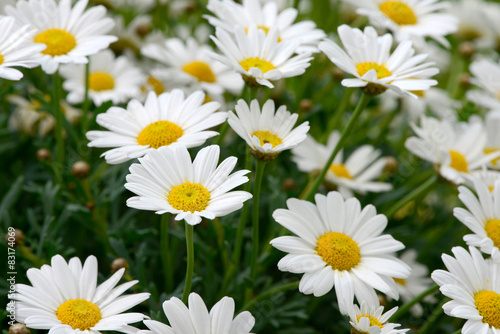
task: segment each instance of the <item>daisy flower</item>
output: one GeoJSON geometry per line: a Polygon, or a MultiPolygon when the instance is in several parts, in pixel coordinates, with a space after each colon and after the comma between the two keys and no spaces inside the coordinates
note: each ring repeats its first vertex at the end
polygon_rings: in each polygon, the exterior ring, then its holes
{"type": "Polygon", "coordinates": [[[474,179],[473,183],[477,196],[468,188],[463,186],[459,187],[459,198],[468,210],[461,208],[454,208],[454,215],[475,234],[464,235],[464,241],[470,246],[479,247],[482,252],[489,254],[495,261],[500,262],[500,178],[495,181],[494,187],[489,187],[479,179],[474,179]]]}
{"type": "Polygon", "coordinates": [[[286,106],[281,106],[275,111],[275,105],[273,100],[267,100],[262,107],[262,113],[257,100],[253,100],[249,106],[244,100],[240,99],[235,107],[236,114],[228,112],[228,122],[232,129],[250,146],[251,152],[254,156],[261,160],[268,161],[275,159],[282,151],[293,148],[299,144],[304,140],[309,129],[309,123],[305,122],[292,130],[298,118],[298,114],[292,114],[287,110],[286,106]]]}
{"type": "Polygon", "coordinates": [[[85,11],[89,0],[80,0],[72,7],[72,0],[62,0],[57,4],[52,0],[34,0],[26,1],[22,0],[17,2],[16,7],[7,6],[5,10],[7,14],[15,18],[20,22],[34,27],[36,31],[33,42],[46,44],[47,48],[40,52],[42,69],[48,74],[52,74],[56,72],[60,63],[88,63],[87,56],[92,55],[104,49],[117,40],[116,36],[104,35],[113,28],[114,23],[112,19],[106,17],[106,9],[102,6],[95,6],[85,11]]]}
{"type": "MultiPolygon", "coordinates": [[[[364,195],[368,192],[380,192],[387,191],[392,189],[392,185],[388,183],[372,181],[381,176],[386,163],[386,159],[380,157],[381,151],[369,145],[363,145],[354,151],[344,162],[343,151],[341,150],[336,156],[325,177],[325,181],[328,186],[337,187],[339,192],[346,198],[353,197],[353,191],[364,195]]],[[[340,135],[339,131],[333,131],[330,135],[326,146],[316,142],[312,136],[308,135],[306,139],[298,146],[292,150],[292,159],[297,165],[299,170],[308,173],[321,170],[326,164],[331,153],[334,149],[339,141],[340,135]]]]}
{"type": "Polygon", "coordinates": [[[500,83],[497,78],[500,76],[500,64],[486,59],[480,59],[472,63],[469,68],[472,75],[471,82],[472,83],[481,89],[475,90],[469,90],[466,94],[467,98],[472,102],[478,105],[494,110],[500,110],[500,83]]]}
{"type": "Polygon", "coordinates": [[[67,334],[84,332],[97,334],[101,331],[117,331],[125,333],[135,332],[139,329],[129,326],[128,324],[141,321],[147,317],[139,313],[121,313],[149,299],[150,293],[139,293],[121,296],[126,290],[139,282],[135,280],[116,286],[124,273],[125,269],[120,269],[110,278],[101,284],[97,285],[98,272],[97,259],[93,256],[89,256],[83,266],[79,259],[75,257],[67,263],[60,254],[51,258],[51,265],[44,265],[39,269],[32,268],[27,271],[28,278],[33,286],[21,284],[16,284],[16,320],[25,324],[30,328],[47,330],[51,333],[67,334]]]}
{"type": "Polygon", "coordinates": [[[35,32],[28,26],[19,27],[16,23],[14,18],[0,15],[0,78],[11,80],[20,80],[23,76],[22,72],[11,67],[19,66],[31,68],[39,65],[39,59],[38,54],[47,47],[43,44],[38,44],[31,42],[35,32]]]}
{"type": "Polygon", "coordinates": [[[254,86],[263,85],[272,88],[275,86],[270,82],[303,74],[309,66],[312,59],[311,54],[306,52],[293,56],[300,44],[298,41],[278,41],[278,27],[272,27],[267,34],[255,25],[252,25],[246,29],[241,26],[235,26],[234,31],[234,37],[221,28],[216,28],[216,37],[211,36],[211,38],[224,55],[220,55],[212,52],[210,56],[240,73],[248,85],[254,86]]]}
{"type": "Polygon", "coordinates": [[[368,205],[362,210],[359,200],[355,198],[344,200],[339,192],[331,192],[326,196],[319,194],[315,195],[316,205],[304,200],[287,199],[287,209],[279,209],[273,212],[273,217],[277,222],[298,236],[283,236],[272,240],[271,244],[277,249],[289,253],[279,261],[278,268],[283,271],[304,274],[300,282],[299,291],[305,294],[324,295],[335,286],[338,301],[341,312],[345,314],[355,295],[358,301],[365,301],[370,304],[378,304],[378,299],[375,288],[395,299],[399,298],[394,278],[406,279],[410,275],[411,269],[392,254],[404,248],[403,244],[387,234],[381,235],[387,224],[387,218],[381,214],[377,214],[374,205],[368,205]]]}
{"type": "Polygon", "coordinates": [[[447,315],[460,318],[467,320],[462,329],[463,334],[500,334],[500,309],[498,305],[500,298],[500,281],[498,278],[498,273],[500,269],[497,264],[484,259],[479,251],[473,247],[469,247],[470,255],[463,247],[454,247],[452,251],[455,257],[444,254],[442,256],[443,261],[448,271],[441,270],[437,270],[432,273],[432,278],[440,287],[441,292],[452,300],[443,305],[443,310],[447,315]]]}
{"type": "Polygon", "coordinates": [[[487,170],[485,165],[482,170],[475,171],[470,173],[470,177],[467,178],[467,182],[465,182],[465,185],[470,188],[474,188],[474,180],[477,179],[482,183],[486,185],[491,192],[494,188],[495,184],[497,180],[500,180],[500,171],[492,170],[487,170]]]}
{"type": "Polygon", "coordinates": [[[171,38],[166,40],[160,45],[156,43],[147,45],[141,48],[141,53],[146,56],[167,65],[168,68],[155,70],[155,76],[169,81],[175,86],[188,86],[194,89],[200,89],[211,95],[222,95],[226,90],[234,94],[239,94],[243,87],[244,83],[240,76],[232,69],[212,59],[209,55],[214,50],[208,45],[200,45],[194,38],[189,37],[185,42],[178,38],[171,38]]]}
{"type": "Polygon", "coordinates": [[[158,96],[151,91],[143,105],[137,100],[133,100],[128,104],[127,109],[112,107],[108,111],[97,116],[97,123],[111,131],[87,131],[87,137],[90,141],[88,147],[115,147],[102,154],[109,164],[116,164],[140,157],[163,146],[167,146],[173,143],[180,143],[190,148],[202,145],[207,139],[217,135],[216,131],[205,131],[224,122],[227,116],[226,112],[216,112],[219,108],[219,103],[215,102],[204,103],[205,95],[201,91],[197,91],[185,98],[183,91],[175,89],[170,93],[164,93],[158,96]]]}
{"type": "MultiPolygon", "coordinates": [[[[125,56],[121,56],[116,58],[111,50],[105,50],[90,57],[89,76],[89,98],[98,106],[107,101],[111,101],[115,104],[120,104],[128,101],[132,98],[138,98],[141,94],[141,87],[146,81],[146,77],[139,68],[135,67],[129,59],[125,56]]],[[[69,92],[67,98],[68,102],[75,104],[83,103],[85,94],[85,66],[80,64],[70,64],[61,67],[60,73],[65,80],[62,87],[69,92]]]]}
{"type": "Polygon", "coordinates": [[[398,42],[408,39],[417,39],[420,43],[425,43],[424,38],[429,37],[446,46],[450,45],[444,36],[456,32],[458,23],[457,18],[443,11],[450,5],[446,2],[435,0],[346,0],[350,3],[357,7],[357,13],[361,15],[368,16],[371,24],[378,28],[385,28],[391,30],[398,42]]]}
{"type": "Polygon", "coordinates": [[[255,319],[247,310],[239,314],[233,319],[235,308],[235,304],[233,299],[229,297],[225,297],[215,304],[209,312],[202,298],[196,292],[189,295],[188,307],[179,299],[174,297],[163,303],[163,310],[171,326],[152,320],[145,320],[144,323],[150,330],[141,330],[136,334],[186,334],[201,333],[206,334],[210,333],[227,334],[248,334],[255,324],[255,319]]]}
{"type": "Polygon", "coordinates": [[[138,195],[127,200],[127,206],[137,209],[154,211],[158,214],[169,213],[175,214],[178,221],[184,219],[189,225],[195,225],[201,222],[202,218],[212,219],[223,216],[240,209],[245,201],[253,197],[250,193],[243,191],[229,191],[249,181],[245,175],[251,171],[241,170],[230,175],[236,164],[238,158],[230,157],[226,159],[217,167],[220,150],[219,146],[214,145],[201,149],[193,162],[185,145],[176,144],[169,147],[163,147],[151,152],[143,158],[139,159],[140,164],[133,164],[130,168],[131,174],[127,175],[125,187],[132,192],[138,195]]]}
{"type": "Polygon", "coordinates": [[[401,95],[408,94],[416,98],[418,97],[411,91],[425,91],[437,84],[437,80],[428,79],[439,72],[438,68],[433,67],[434,63],[424,61],[428,55],[423,54],[415,56],[415,51],[412,47],[412,42],[408,40],[401,42],[396,48],[392,54],[390,53],[393,41],[392,35],[388,34],[379,37],[374,27],[366,27],[363,32],[356,28],[352,28],[346,25],[338,27],[338,33],[346,52],[330,39],[319,44],[319,49],[325,53],[333,63],[346,72],[355,76],[356,78],[343,80],[342,85],[349,87],[362,87],[365,93],[374,95],[382,93],[388,88],[401,95]]]}
{"type": "Polygon", "coordinates": [[[410,329],[394,329],[401,324],[391,323],[388,322],[389,318],[397,311],[398,307],[395,307],[383,314],[384,308],[378,304],[372,305],[362,302],[360,307],[357,305],[352,305],[349,309],[348,313],[350,320],[352,334],[397,334],[406,332],[410,329]]]}
{"type": "Polygon", "coordinates": [[[140,49],[143,43],[143,38],[152,32],[152,18],[148,15],[141,15],[135,16],[127,26],[122,15],[114,15],[113,18],[115,25],[110,34],[117,36],[118,40],[110,45],[110,49],[119,55],[128,53],[125,52],[132,52],[134,56],[138,57],[140,54],[140,49]]]}
{"type": "Polygon", "coordinates": [[[298,10],[294,8],[287,8],[280,11],[275,1],[270,1],[264,4],[259,0],[243,0],[241,4],[237,3],[232,0],[210,0],[207,7],[216,17],[207,15],[205,17],[213,27],[220,27],[232,35],[234,27],[238,25],[247,30],[253,25],[267,33],[275,26],[278,30],[278,41],[297,41],[301,44],[297,49],[297,53],[304,52],[318,52],[317,43],[327,35],[321,30],[316,28],[316,24],[312,21],[305,21],[294,23],[298,14],[298,10]]]}
{"type": "Polygon", "coordinates": [[[489,6],[486,1],[478,0],[461,0],[453,3],[454,4],[449,9],[450,14],[451,14],[458,18],[458,29],[456,34],[460,39],[473,42],[476,47],[481,48],[489,48],[493,47],[495,43],[494,38],[490,13],[495,14],[499,13],[493,10],[493,6],[489,6]]]}

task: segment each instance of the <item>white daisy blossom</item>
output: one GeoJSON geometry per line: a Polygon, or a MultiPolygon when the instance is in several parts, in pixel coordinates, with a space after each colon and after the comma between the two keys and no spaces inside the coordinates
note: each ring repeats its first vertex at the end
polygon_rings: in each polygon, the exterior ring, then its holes
{"type": "Polygon", "coordinates": [[[132,192],[138,195],[127,200],[127,206],[137,209],[154,211],[158,214],[171,213],[176,215],[175,220],[184,220],[191,225],[195,225],[201,222],[202,218],[212,219],[223,216],[240,209],[245,201],[252,197],[250,193],[243,191],[229,191],[249,181],[245,175],[251,171],[245,170],[238,171],[230,175],[236,164],[238,158],[230,157],[226,159],[217,167],[220,149],[217,145],[208,146],[199,151],[194,161],[192,161],[187,148],[179,143],[168,147],[163,147],[149,153],[143,158],[139,159],[140,164],[133,164],[130,168],[131,174],[127,175],[125,187],[132,192]]]}
{"type": "Polygon", "coordinates": [[[13,68],[18,66],[31,68],[39,65],[39,59],[38,54],[46,48],[46,45],[33,43],[32,39],[35,33],[28,25],[20,27],[16,23],[14,18],[0,15],[0,78],[11,80],[20,80],[23,76],[22,72],[13,68]]]}
{"type": "Polygon", "coordinates": [[[42,69],[48,74],[52,74],[56,72],[60,63],[88,63],[87,56],[92,55],[104,49],[117,40],[116,36],[104,35],[114,27],[113,19],[106,17],[106,9],[102,6],[95,6],[85,11],[89,0],[80,0],[72,7],[72,0],[61,0],[58,4],[53,0],[34,0],[26,1],[22,0],[17,2],[16,7],[7,6],[5,10],[7,14],[17,19],[20,23],[29,25],[35,28],[36,32],[34,39],[36,43],[46,44],[47,48],[40,53],[42,69]]]}
{"type": "Polygon", "coordinates": [[[220,55],[215,53],[211,53],[211,57],[232,68],[237,72],[241,74],[246,83],[254,86],[262,85],[272,88],[275,86],[270,82],[285,78],[297,76],[303,74],[309,66],[312,59],[311,54],[306,52],[293,56],[301,42],[297,41],[286,41],[278,42],[278,35],[279,31],[276,27],[272,27],[267,34],[255,25],[251,25],[247,30],[241,26],[234,26],[234,37],[221,28],[216,28],[216,37],[210,36],[214,42],[224,55],[220,55]]]}
{"type": "Polygon", "coordinates": [[[275,1],[270,1],[262,5],[261,0],[243,0],[241,5],[231,0],[210,0],[206,8],[216,15],[214,16],[205,15],[211,25],[222,28],[227,32],[233,34],[234,26],[239,25],[246,29],[253,25],[266,32],[266,33],[274,27],[278,27],[279,41],[298,41],[300,44],[296,52],[318,52],[317,45],[320,40],[327,35],[321,30],[316,28],[316,24],[312,21],[305,21],[294,23],[299,11],[294,8],[289,8],[279,11],[278,7],[275,1]]]}
{"type": "MultiPolygon", "coordinates": [[[[88,94],[96,106],[100,106],[103,102],[111,101],[115,104],[120,104],[128,101],[132,98],[138,98],[141,94],[141,87],[146,83],[146,77],[139,68],[135,67],[131,61],[125,56],[115,57],[112,51],[108,49],[100,52],[94,55],[90,56],[89,77],[89,89],[88,94]]],[[[65,80],[62,87],[69,92],[67,98],[68,102],[75,104],[83,103],[85,95],[85,65],[79,64],[70,64],[61,66],[60,71],[61,75],[65,80]]]]}
{"type": "Polygon", "coordinates": [[[208,334],[212,333],[223,334],[248,334],[255,324],[255,319],[247,310],[239,314],[233,319],[235,308],[235,304],[233,299],[229,297],[225,297],[215,304],[209,312],[201,297],[195,293],[190,293],[188,302],[189,308],[179,299],[174,297],[163,303],[163,310],[171,326],[169,326],[157,321],[149,320],[143,322],[150,330],[141,330],[136,334],[208,334]]]}
{"type": "Polygon", "coordinates": [[[443,310],[447,315],[467,320],[462,329],[463,334],[500,334],[500,309],[497,304],[500,299],[500,282],[499,277],[500,267],[491,261],[484,259],[479,251],[473,247],[469,247],[470,255],[463,247],[454,247],[452,251],[455,257],[444,254],[442,256],[443,261],[448,271],[441,270],[437,270],[432,273],[432,278],[440,287],[441,292],[452,300],[443,305],[443,310]]]}
{"type": "Polygon", "coordinates": [[[496,42],[494,36],[494,26],[497,25],[498,12],[494,7],[489,5],[491,3],[481,0],[461,0],[453,3],[453,7],[451,5],[448,12],[458,18],[458,29],[456,34],[460,39],[473,42],[475,47],[482,49],[494,47],[496,42]]]}
{"type": "Polygon", "coordinates": [[[322,296],[331,290],[334,286],[341,312],[346,314],[355,296],[358,300],[373,304],[379,303],[375,288],[395,299],[400,298],[393,278],[407,279],[412,270],[392,254],[404,248],[403,244],[389,235],[381,235],[387,224],[387,218],[381,214],[377,214],[374,205],[368,205],[362,210],[359,200],[355,198],[344,200],[339,192],[331,192],[326,196],[319,194],[315,195],[316,205],[304,200],[292,199],[287,200],[287,209],[277,209],[272,216],[277,222],[298,236],[283,236],[272,240],[271,244],[277,249],[289,253],[279,261],[278,268],[283,271],[304,274],[300,282],[299,291],[316,296],[322,296]]]}
{"type": "Polygon", "coordinates": [[[463,236],[467,245],[480,248],[482,252],[490,255],[495,261],[500,262],[500,179],[496,179],[494,187],[489,187],[479,179],[474,179],[473,183],[477,196],[470,190],[463,186],[459,187],[459,194],[458,196],[467,209],[459,208],[454,208],[454,216],[458,219],[474,233],[463,236]]]}
{"type": "Polygon", "coordinates": [[[156,60],[169,66],[169,68],[155,70],[154,75],[156,77],[167,80],[175,86],[190,86],[197,89],[201,89],[211,95],[222,95],[226,90],[234,94],[239,94],[243,87],[244,83],[240,76],[232,69],[211,58],[209,55],[214,50],[208,45],[200,45],[194,38],[190,37],[185,42],[178,38],[170,38],[164,41],[163,45],[156,44],[148,44],[141,48],[142,54],[148,57],[156,60]]]}
{"type": "Polygon", "coordinates": [[[51,265],[44,265],[39,269],[32,268],[27,271],[27,275],[32,285],[16,284],[16,320],[26,324],[29,328],[49,330],[50,333],[66,334],[87,333],[97,334],[101,331],[117,331],[125,333],[135,332],[139,330],[127,324],[141,321],[146,318],[142,313],[122,313],[149,298],[150,293],[140,293],[120,296],[128,289],[139,282],[135,280],[116,286],[124,273],[125,269],[120,269],[111,277],[102,284],[97,285],[98,271],[96,257],[88,256],[83,266],[79,259],[75,257],[67,263],[59,254],[51,258],[51,265]]]}
{"type": "Polygon", "coordinates": [[[391,54],[392,41],[392,35],[388,34],[379,37],[374,27],[367,27],[362,31],[356,28],[352,28],[346,25],[338,27],[338,34],[347,53],[339,46],[331,40],[327,40],[319,44],[319,49],[325,53],[333,63],[346,72],[355,76],[357,78],[344,79],[341,84],[347,87],[363,87],[366,94],[380,94],[388,88],[401,95],[408,94],[416,98],[418,97],[411,91],[424,91],[437,84],[436,80],[428,79],[439,72],[432,62],[423,62],[427,58],[427,54],[415,55],[415,51],[412,47],[412,42],[408,40],[401,42],[391,54]]]}
{"type": "Polygon", "coordinates": [[[390,317],[397,311],[398,307],[395,307],[383,314],[384,307],[378,304],[372,305],[362,302],[360,307],[354,304],[349,308],[348,313],[352,329],[351,333],[362,334],[397,334],[406,332],[410,329],[395,329],[401,324],[391,323],[388,322],[390,317]]]}
{"type": "Polygon", "coordinates": [[[449,46],[449,42],[443,37],[457,31],[458,22],[457,18],[443,11],[450,4],[439,0],[345,0],[357,7],[357,13],[369,17],[370,23],[376,27],[389,29],[394,35],[396,40],[400,42],[407,39],[415,39],[421,43],[425,43],[424,38],[429,36],[445,46],[449,46]]]}
{"type": "Polygon", "coordinates": [[[217,135],[216,131],[206,131],[224,122],[227,116],[226,112],[216,112],[219,108],[219,103],[215,102],[204,103],[205,95],[200,91],[195,92],[185,98],[183,91],[177,89],[169,93],[164,93],[158,96],[151,91],[143,105],[137,100],[132,100],[125,109],[117,107],[111,107],[108,111],[97,116],[97,123],[111,131],[87,131],[87,137],[90,141],[88,147],[116,147],[101,154],[109,164],[116,164],[140,157],[162,146],[167,146],[173,143],[180,143],[190,148],[202,145],[207,139],[217,135]]]}
{"type": "Polygon", "coordinates": [[[470,188],[474,188],[474,180],[477,179],[482,183],[483,183],[491,190],[493,189],[497,180],[500,180],[500,171],[492,170],[488,170],[485,165],[483,168],[484,169],[471,172],[464,185],[470,188]]]}
{"type": "Polygon", "coordinates": [[[473,76],[470,81],[481,89],[475,90],[469,90],[466,94],[467,98],[472,102],[480,106],[495,110],[500,110],[500,82],[498,79],[500,75],[500,64],[487,59],[481,59],[473,62],[470,66],[470,71],[473,76]]]}
{"type": "Polygon", "coordinates": [[[253,155],[262,160],[273,160],[282,151],[294,148],[304,140],[309,129],[309,123],[305,122],[292,130],[298,118],[298,114],[292,114],[287,110],[286,106],[281,106],[275,111],[275,105],[273,100],[267,100],[262,107],[262,113],[257,100],[253,100],[249,106],[244,100],[240,99],[235,107],[236,114],[228,112],[228,122],[231,127],[250,147],[253,155]]]}
{"type": "MultiPolygon", "coordinates": [[[[344,162],[343,150],[339,151],[331,165],[325,177],[325,182],[338,187],[338,191],[346,198],[353,197],[353,191],[362,194],[369,192],[380,192],[392,190],[392,185],[388,183],[372,181],[381,176],[386,163],[386,159],[380,157],[381,151],[369,145],[363,145],[355,150],[344,162]]],[[[308,135],[306,139],[298,146],[292,150],[292,160],[297,164],[300,171],[307,172],[312,172],[320,170],[325,166],[331,153],[336,146],[340,138],[340,133],[334,130],[330,135],[326,146],[316,142],[312,136],[308,135]]]]}

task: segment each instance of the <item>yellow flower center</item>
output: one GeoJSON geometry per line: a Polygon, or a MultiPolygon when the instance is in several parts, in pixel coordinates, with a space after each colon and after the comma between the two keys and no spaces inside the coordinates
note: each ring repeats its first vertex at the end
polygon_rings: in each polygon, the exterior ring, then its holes
{"type": "MultiPolygon", "coordinates": [[[[266,34],[266,36],[269,32],[270,28],[266,26],[261,25],[257,25],[257,28],[263,30],[266,34]]],[[[245,28],[245,31],[248,35],[248,32],[249,28],[247,28],[249,27],[245,28]]],[[[281,37],[278,37],[278,42],[281,42],[282,41],[281,37]]]]}
{"type": "Polygon", "coordinates": [[[500,221],[499,219],[495,219],[493,220],[489,220],[485,225],[485,230],[487,234],[487,235],[493,242],[496,247],[500,248],[500,221]]]}
{"type": "Polygon", "coordinates": [[[383,328],[383,324],[375,317],[372,315],[368,314],[365,314],[357,316],[358,323],[361,318],[368,318],[370,321],[370,327],[373,326],[378,326],[379,328],[383,328]]]}
{"type": "Polygon", "coordinates": [[[197,78],[199,82],[203,82],[214,83],[216,79],[215,75],[210,67],[207,63],[200,61],[196,61],[185,64],[183,67],[183,71],[197,78]]]}
{"type": "Polygon", "coordinates": [[[409,6],[404,3],[397,1],[386,1],[380,5],[380,9],[386,16],[399,25],[413,25],[417,23],[417,18],[413,10],[409,6]]]}
{"type": "Polygon", "coordinates": [[[393,278],[396,283],[403,286],[406,286],[406,279],[394,278],[393,278]]]}
{"type": "Polygon", "coordinates": [[[248,58],[240,62],[240,64],[246,72],[250,70],[250,68],[258,68],[264,73],[265,73],[271,70],[275,69],[275,67],[273,64],[266,60],[261,59],[257,57],[253,57],[255,58],[248,58]]]}
{"type": "Polygon", "coordinates": [[[412,93],[418,96],[419,97],[424,97],[425,93],[426,92],[422,90],[418,90],[416,91],[409,91],[412,93]]]}
{"type": "Polygon", "coordinates": [[[334,269],[341,270],[349,270],[357,265],[361,259],[360,251],[356,242],[354,241],[348,236],[342,233],[336,232],[329,232],[320,237],[317,242],[317,249],[316,253],[329,265],[334,269]]]}
{"type": "Polygon", "coordinates": [[[93,91],[99,92],[104,91],[111,90],[114,88],[115,84],[114,78],[109,74],[105,72],[94,72],[89,75],[89,89],[93,91]]]}
{"type": "MultiPolygon", "coordinates": [[[[485,148],[484,151],[485,154],[489,154],[494,153],[500,151],[498,148],[485,148]]],[[[500,156],[499,158],[493,159],[491,162],[496,165],[499,163],[500,163],[500,156]]],[[[1,65],[1,61],[0,63],[1,65]]]]}
{"type": "MultiPolygon", "coordinates": [[[[166,90],[164,86],[161,81],[152,76],[148,76],[147,81],[147,83],[154,92],[158,95],[159,95],[165,92],[166,90]]],[[[144,88],[144,92],[146,89],[147,88],[144,88]]]]}
{"type": "Polygon", "coordinates": [[[47,55],[56,56],[64,55],[74,49],[76,45],[76,40],[73,35],[66,31],[61,29],[54,28],[45,31],[37,35],[34,39],[35,43],[39,43],[46,44],[47,48],[40,53],[47,55]]]}
{"type": "Polygon", "coordinates": [[[392,74],[384,65],[380,65],[376,63],[372,62],[365,62],[357,65],[357,70],[359,75],[362,76],[366,74],[369,71],[374,69],[375,70],[377,74],[377,78],[379,79],[391,76],[392,74]]]}
{"type": "Polygon", "coordinates": [[[475,306],[477,307],[479,314],[483,317],[482,322],[487,323],[490,327],[500,328],[500,294],[493,291],[484,290],[474,294],[475,306]]]}
{"type": "Polygon", "coordinates": [[[345,166],[346,165],[340,164],[332,164],[329,169],[333,172],[336,176],[345,178],[349,179],[353,179],[351,175],[345,166]]]}
{"type": "Polygon", "coordinates": [[[71,299],[60,305],[56,312],[57,318],[64,324],[71,326],[73,330],[78,329],[81,331],[88,330],[96,325],[100,320],[102,318],[99,307],[89,301],[82,299],[71,299]]]}
{"type": "Polygon", "coordinates": [[[449,150],[449,152],[451,159],[450,167],[453,168],[458,171],[466,173],[468,172],[468,166],[466,158],[460,153],[457,151],[449,150]]]}
{"type": "Polygon", "coordinates": [[[167,197],[168,202],[174,209],[192,213],[196,212],[200,212],[204,210],[208,205],[211,198],[211,194],[206,188],[199,184],[187,182],[173,188],[167,197]]]}
{"type": "Polygon", "coordinates": [[[137,138],[139,145],[148,145],[153,148],[156,149],[163,146],[167,146],[177,141],[184,133],[182,128],[177,125],[173,123],[168,121],[162,120],[150,124],[140,132],[137,138]]]}
{"type": "Polygon", "coordinates": [[[3,64],[4,60],[4,58],[0,53],[0,65],[3,64]]]}
{"type": "Polygon", "coordinates": [[[493,192],[494,188],[494,186],[489,186],[488,188],[490,192],[493,192]]]}
{"type": "Polygon", "coordinates": [[[261,147],[265,145],[263,144],[269,143],[271,144],[273,148],[282,143],[282,139],[280,138],[276,135],[268,131],[257,131],[252,134],[252,136],[256,136],[259,138],[261,147]]]}

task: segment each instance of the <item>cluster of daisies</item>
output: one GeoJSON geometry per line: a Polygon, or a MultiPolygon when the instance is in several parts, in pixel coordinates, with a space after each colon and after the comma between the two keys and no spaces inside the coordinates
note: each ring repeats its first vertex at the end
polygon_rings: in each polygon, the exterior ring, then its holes
{"type": "MultiPolygon", "coordinates": [[[[95,117],[101,128],[85,132],[89,147],[108,149],[102,155],[108,164],[130,164],[124,187],[136,195],[126,200],[127,207],[173,215],[177,221],[185,221],[189,258],[193,226],[241,210],[253,198],[253,229],[258,228],[259,188],[265,166],[288,149],[299,171],[311,174],[310,196],[288,199],[285,207],[272,213],[275,221],[293,234],[274,238],[270,245],[287,254],[277,264],[280,270],[302,275],[298,288],[301,293],[320,297],[334,290],[340,312],[348,317],[354,334],[395,334],[409,331],[390,321],[398,308],[385,311],[378,294],[407,303],[430,288],[433,279],[451,300],[442,307],[447,314],[467,320],[462,333],[500,334],[500,82],[500,64],[486,54],[470,63],[471,83],[475,88],[466,92],[469,102],[485,109],[485,119],[475,115],[464,122],[456,112],[461,104],[435,85],[443,62],[440,54],[450,47],[448,34],[466,34],[467,25],[481,30],[467,37],[474,49],[500,41],[500,26],[492,13],[500,13],[500,5],[487,2],[478,6],[462,0],[457,8],[438,0],[345,0],[360,17],[367,17],[370,25],[361,30],[344,24],[329,36],[312,21],[298,21],[299,10],[272,1],[250,0],[209,0],[205,17],[211,28],[175,32],[178,37],[167,38],[159,31],[151,31],[151,18],[141,14],[129,22],[109,16],[104,5],[89,6],[88,0],[23,0],[4,5],[0,26],[0,78],[16,81],[24,76],[16,67],[37,67],[54,78],[61,77],[66,98],[57,102],[70,124],[89,116],[78,108],[91,102],[96,108],[110,102],[112,106],[95,117]],[[418,253],[411,249],[398,256],[405,246],[384,231],[389,219],[370,204],[363,207],[355,196],[390,191],[393,185],[380,179],[389,161],[376,146],[343,147],[350,130],[371,99],[377,101],[383,112],[404,111],[416,136],[407,138],[404,146],[413,154],[433,164],[439,177],[458,186],[458,197],[468,209],[456,208],[453,215],[473,232],[463,238],[470,248],[453,248],[454,257],[442,255],[448,271],[436,270],[430,278],[426,267],[416,262],[418,253]],[[241,99],[243,88],[251,94],[262,89],[274,89],[279,80],[302,75],[320,53],[349,76],[340,82],[348,89],[359,89],[359,104],[343,132],[330,129],[324,139],[312,137],[308,121],[298,124],[299,115],[267,98],[241,99]],[[212,137],[222,138],[230,127],[248,146],[247,158],[256,160],[254,193],[235,189],[248,183],[250,170],[234,171],[238,158],[231,156],[219,163],[221,147],[213,144],[200,149],[192,160],[190,149],[202,147],[212,137]],[[316,193],[320,184],[330,191],[325,195],[316,193]],[[486,24],[479,11],[489,18],[486,24]]],[[[148,299],[149,293],[122,295],[138,281],[117,285],[124,273],[122,269],[98,286],[97,258],[89,256],[83,265],[77,257],[67,262],[57,254],[48,265],[27,271],[32,286],[17,284],[17,320],[34,329],[46,329],[53,333],[98,332],[108,330],[139,334],[190,333],[245,334],[251,331],[256,321],[248,311],[235,316],[235,300],[225,296],[209,311],[199,294],[190,293],[189,262],[183,300],[173,297],[162,304],[169,326],[138,313],[122,313],[148,299]],[[129,324],[141,322],[150,330],[140,330],[129,324]]],[[[10,96],[9,102],[19,107],[10,124],[19,130],[46,135],[57,125],[57,119],[43,110],[53,97],[41,95],[43,101],[10,96]]],[[[152,11],[157,1],[103,1],[108,8],[136,6],[136,11],[152,11]]],[[[255,258],[260,251],[258,240],[252,239],[255,258]]],[[[411,311],[421,316],[422,307],[416,303],[411,311]]],[[[251,278],[255,278],[255,268],[252,262],[251,278]]]]}

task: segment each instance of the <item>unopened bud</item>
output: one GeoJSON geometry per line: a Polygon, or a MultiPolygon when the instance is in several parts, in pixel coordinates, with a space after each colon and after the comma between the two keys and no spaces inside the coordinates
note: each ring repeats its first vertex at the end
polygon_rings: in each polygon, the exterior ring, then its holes
{"type": "Polygon", "coordinates": [[[85,206],[91,211],[93,211],[95,207],[95,203],[91,201],[89,201],[85,203],[85,206]]]}
{"type": "Polygon", "coordinates": [[[302,99],[300,102],[300,109],[306,112],[310,111],[313,107],[314,106],[313,102],[309,99],[302,99]]]}
{"type": "Polygon", "coordinates": [[[47,161],[51,158],[51,154],[50,150],[49,150],[45,148],[40,148],[42,149],[37,150],[36,154],[36,158],[39,160],[43,161],[47,161]]]}
{"type": "Polygon", "coordinates": [[[9,327],[8,334],[30,334],[30,330],[26,325],[19,323],[17,323],[9,327]]]}
{"type": "Polygon", "coordinates": [[[117,258],[112,262],[111,266],[111,270],[113,273],[123,268],[125,268],[126,272],[129,268],[129,264],[126,259],[122,258],[117,258]]]}
{"type": "Polygon", "coordinates": [[[137,25],[136,32],[140,37],[144,37],[147,35],[152,31],[152,27],[148,24],[142,24],[138,26],[137,25]]]}
{"type": "Polygon", "coordinates": [[[87,162],[81,161],[77,161],[72,167],[72,174],[75,178],[80,179],[84,179],[88,177],[90,173],[90,166],[87,162]]]}
{"type": "Polygon", "coordinates": [[[471,85],[470,81],[471,77],[470,74],[466,73],[462,73],[459,77],[459,82],[460,86],[466,88],[470,86],[471,85]]]}
{"type": "Polygon", "coordinates": [[[337,67],[334,67],[331,73],[333,78],[337,81],[340,81],[344,79],[345,75],[344,71],[337,67]]]}
{"type": "Polygon", "coordinates": [[[20,246],[18,245],[23,245],[25,241],[25,236],[23,232],[19,229],[14,229],[14,231],[13,231],[9,229],[11,231],[6,234],[6,240],[7,244],[12,245],[12,243],[14,247],[20,246]]]}
{"type": "Polygon", "coordinates": [[[476,49],[473,43],[469,42],[464,42],[459,45],[458,50],[459,54],[465,58],[470,58],[476,53],[476,49]]]}
{"type": "Polygon", "coordinates": [[[283,180],[282,185],[283,189],[287,191],[293,190],[295,189],[297,185],[295,180],[292,178],[287,178],[283,180]]]}
{"type": "Polygon", "coordinates": [[[386,159],[386,163],[384,168],[384,172],[385,171],[391,174],[395,174],[397,172],[399,165],[397,159],[391,156],[389,156],[384,159],[386,159]]]}

